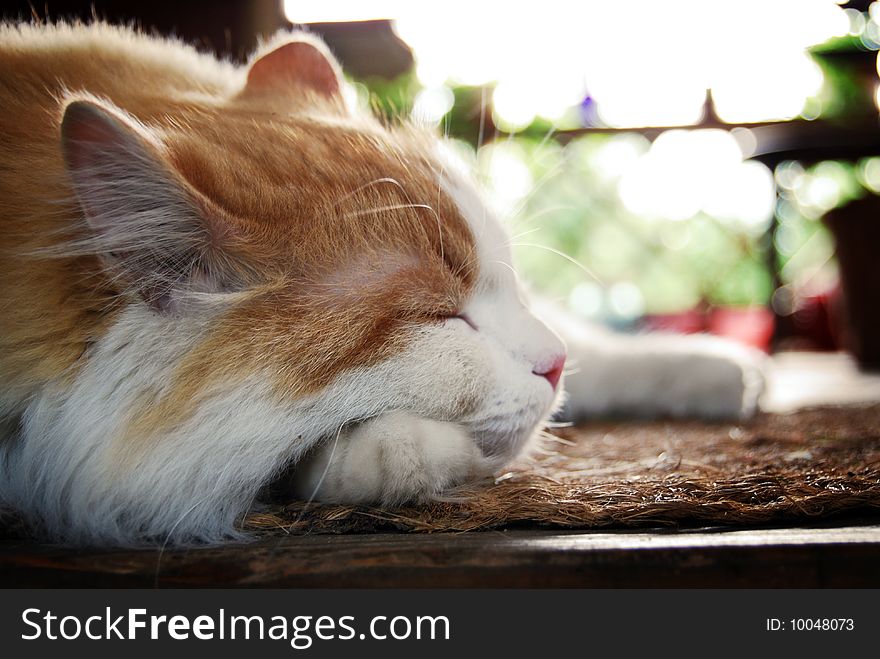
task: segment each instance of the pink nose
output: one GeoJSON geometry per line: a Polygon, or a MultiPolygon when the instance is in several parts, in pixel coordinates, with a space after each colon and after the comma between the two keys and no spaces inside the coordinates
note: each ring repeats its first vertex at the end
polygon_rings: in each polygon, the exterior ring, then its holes
{"type": "Polygon", "coordinates": [[[547,362],[547,364],[540,367],[536,367],[533,371],[534,374],[541,376],[547,379],[547,380],[555,391],[562,375],[565,359],[565,355],[558,355],[547,362]]]}

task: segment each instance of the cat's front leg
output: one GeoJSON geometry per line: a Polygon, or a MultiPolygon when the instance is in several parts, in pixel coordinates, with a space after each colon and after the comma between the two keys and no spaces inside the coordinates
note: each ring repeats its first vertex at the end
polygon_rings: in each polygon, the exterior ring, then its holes
{"type": "Polygon", "coordinates": [[[458,424],[430,420],[404,411],[392,411],[341,430],[338,436],[329,438],[298,465],[294,473],[294,492],[299,498],[342,503],[374,503],[384,505],[426,501],[436,498],[451,488],[490,475],[493,466],[483,456],[467,431],[458,424]]]}

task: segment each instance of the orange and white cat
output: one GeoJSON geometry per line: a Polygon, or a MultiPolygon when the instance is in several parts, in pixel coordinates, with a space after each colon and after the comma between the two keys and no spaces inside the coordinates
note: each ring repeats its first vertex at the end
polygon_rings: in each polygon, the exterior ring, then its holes
{"type": "MultiPolygon", "coordinates": [[[[236,67],[184,46],[108,25],[3,25],[0,29],[0,379],[0,499],[46,536],[76,543],[194,542],[237,537],[236,525],[268,483],[293,464],[297,491],[324,500],[389,504],[429,499],[461,483],[490,474],[518,455],[558,404],[566,350],[561,339],[532,314],[514,274],[506,232],[438,139],[412,127],[387,127],[347,104],[339,68],[322,43],[302,33],[282,33],[261,48],[247,67],[236,67]]],[[[715,340],[665,337],[622,337],[556,318],[581,371],[568,382],[570,411],[578,415],[612,413],[738,416],[752,412],[760,386],[760,371],[751,357],[715,340]]]]}

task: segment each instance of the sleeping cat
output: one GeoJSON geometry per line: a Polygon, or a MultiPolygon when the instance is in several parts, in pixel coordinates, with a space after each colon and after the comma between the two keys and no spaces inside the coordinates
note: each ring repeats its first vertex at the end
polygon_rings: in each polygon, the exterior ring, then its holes
{"type": "Polygon", "coordinates": [[[709,338],[616,336],[545,310],[558,335],[533,314],[514,274],[507,234],[438,138],[410,126],[386,127],[348,104],[339,67],[322,43],[303,33],[281,33],[259,50],[247,67],[234,67],[183,45],[104,25],[6,25],[0,26],[0,293],[3,311],[0,320],[0,502],[20,512],[38,533],[71,543],[210,542],[241,536],[235,527],[267,485],[293,464],[293,490],[319,500],[389,504],[430,499],[462,483],[487,477],[519,454],[562,401],[562,371],[567,352],[580,370],[566,382],[571,416],[621,413],[739,417],[753,412],[762,381],[754,356],[709,338]]]}

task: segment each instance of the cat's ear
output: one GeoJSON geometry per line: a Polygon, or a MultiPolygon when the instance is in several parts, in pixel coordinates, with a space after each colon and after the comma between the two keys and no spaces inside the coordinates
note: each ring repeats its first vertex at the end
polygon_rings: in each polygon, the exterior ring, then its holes
{"type": "Polygon", "coordinates": [[[173,306],[176,293],[195,289],[206,292],[227,290],[229,277],[224,274],[229,261],[220,248],[222,230],[206,216],[203,198],[187,184],[168,161],[161,143],[142,125],[113,107],[92,100],[77,100],[66,105],[61,126],[62,152],[72,185],[90,228],[89,237],[71,245],[71,252],[98,255],[115,280],[135,291],[156,309],[166,310],[173,306]]]}
{"type": "Polygon", "coordinates": [[[251,63],[248,73],[246,86],[242,93],[243,97],[274,97],[287,98],[303,96],[303,92],[312,93],[333,100],[342,100],[342,77],[340,67],[325,45],[320,41],[301,34],[273,49],[259,56],[251,63]]]}

